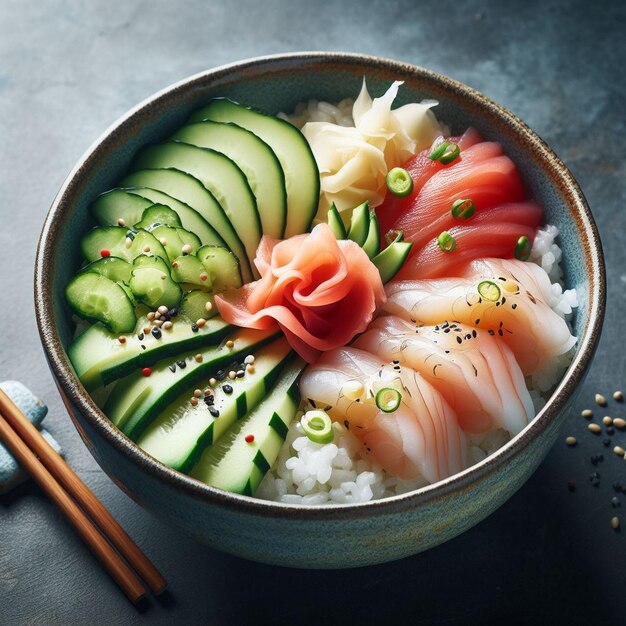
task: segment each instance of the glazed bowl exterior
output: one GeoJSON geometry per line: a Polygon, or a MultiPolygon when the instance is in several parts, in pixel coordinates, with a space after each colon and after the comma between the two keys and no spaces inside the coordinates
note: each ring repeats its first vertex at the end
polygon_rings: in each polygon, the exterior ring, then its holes
{"type": "Polygon", "coordinates": [[[555,441],[561,424],[590,363],[599,338],[605,307],[605,276],[601,244],[589,207],[574,178],[550,148],[514,115],[473,89],[425,69],[384,59],[352,54],[314,52],[258,58],[211,70],[171,86],[137,106],[107,130],[78,162],[54,200],[41,234],[35,269],[35,304],[42,342],[57,385],[78,431],[98,463],[119,486],[142,506],[212,547],[246,558],[285,566],[315,568],[346,568],[390,561],[431,548],[467,530],[499,507],[530,477],[555,441]],[[185,121],[190,112],[216,96],[225,96],[272,113],[292,110],[298,102],[312,98],[333,101],[357,95],[364,76],[371,94],[381,95],[393,80],[404,80],[396,105],[425,98],[438,99],[437,114],[456,134],[473,125],[487,138],[499,141],[517,164],[531,195],[546,208],[546,221],[559,227],[566,286],[576,288],[580,305],[572,323],[579,339],[574,360],[543,410],[528,427],[491,457],[463,472],[434,485],[396,497],[364,504],[308,507],[267,502],[216,490],[169,468],[150,457],[111,424],[79,383],[65,352],[75,330],[62,291],[80,263],[79,238],[93,225],[87,210],[89,203],[123,176],[134,154],[144,145],[163,140],[185,121]]]}

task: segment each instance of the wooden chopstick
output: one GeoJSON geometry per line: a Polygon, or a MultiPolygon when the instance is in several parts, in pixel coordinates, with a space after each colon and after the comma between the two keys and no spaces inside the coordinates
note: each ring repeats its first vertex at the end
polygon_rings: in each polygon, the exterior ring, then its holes
{"type": "MultiPolygon", "coordinates": [[[[49,495],[48,485],[56,494],[59,490],[66,496],[63,505],[55,497],[50,496],[58,504],[74,524],[90,547],[98,555],[114,577],[133,602],[139,601],[145,594],[145,588],[141,585],[142,594],[137,595],[138,590],[127,575],[120,577],[119,563],[109,568],[109,563],[114,564],[113,557],[109,554],[106,561],[85,537],[81,531],[84,525],[89,526],[104,543],[108,549],[136,580],[133,573],[92,526],[88,518],[78,509],[82,517],[79,523],[80,529],[74,522],[79,519],[73,512],[71,517],[64,508],[68,501],[76,508],[75,504],[63,491],[62,487],[70,494],[120,553],[157,596],[167,588],[166,580],[103,505],[44,438],[6,394],[0,389],[0,411],[4,424],[11,433],[7,433],[6,427],[0,430],[0,437],[21,464],[49,495]],[[7,443],[4,436],[9,434],[14,444],[7,443]],[[21,452],[15,453],[11,445],[21,448],[21,452]],[[35,478],[31,468],[38,473],[39,479],[35,478]],[[30,459],[22,463],[29,455],[24,452],[30,452],[30,459]],[[32,463],[33,459],[39,468],[32,463]]],[[[94,533],[87,532],[90,538],[94,533]]]]}

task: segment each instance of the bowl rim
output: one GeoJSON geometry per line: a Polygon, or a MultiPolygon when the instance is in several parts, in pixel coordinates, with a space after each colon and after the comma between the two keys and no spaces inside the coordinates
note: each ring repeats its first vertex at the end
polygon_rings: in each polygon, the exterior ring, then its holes
{"type": "MultiPolygon", "coordinates": [[[[409,507],[419,507],[434,503],[452,493],[469,488],[521,452],[553,422],[581,382],[597,348],[604,316],[606,297],[606,282],[604,258],[599,234],[589,206],[576,180],[553,150],[533,131],[510,111],[475,89],[432,70],[382,57],[346,52],[328,52],[312,51],[260,56],[231,63],[194,74],[151,95],[116,120],[83,154],[64,181],[50,208],[43,225],[36,253],[34,291],[37,325],[48,362],[61,392],[106,442],[154,479],[162,480],[190,497],[250,514],[274,517],[288,516],[308,520],[369,517],[374,512],[394,513],[409,507]],[[56,232],[63,224],[61,217],[63,206],[71,195],[74,179],[90,166],[102,145],[148,109],[176,92],[193,88],[236,72],[245,73],[274,69],[281,64],[319,66],[331,64],[387,71],[394,75],[407,74],[461,97],[463,101],[497,118],[519,139],[531,145],[536,160],[565,194],[583,247],[590,294],[588,318],[578,344],[576,355],[548,402],[531,423],[506,444],[483,460],[461,472],[438,482],[407,493],[369,502],[327,505],[284,504],[226,492],[210,486],[168,467],[147,454],[113,425],[95,404],[74,373],[56,330],[51,284],[54,268],[56,232]]],[[[82,436],[82,427],[72,411],[67,411],[82,436]]]]}

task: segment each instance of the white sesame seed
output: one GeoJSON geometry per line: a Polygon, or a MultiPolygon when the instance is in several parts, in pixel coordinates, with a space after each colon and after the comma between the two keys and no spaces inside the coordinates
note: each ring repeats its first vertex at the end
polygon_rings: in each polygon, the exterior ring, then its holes
{"type": "Polygon", "coordinates": [[[599,434],[602,430],[600,425],[593,423],[592,423],[588,425],[588,430],[593,433],[595,434],[599,434]]]}
{"type": "Polygon", "coordinates": [[[161,315],[166,315],[168,312],[168,307],[164,305],[162,305],[158,307],[158,313],[161,315]]]}
{"type": "Polygon", "coordinates": [[[613,421],[613,425],[618,428],[622,429],[626,427],[626,421],[622,418],[614,418],[613,421]]]}
{"type": "Polygon", "coordinates": [[[615,516],[611,518],[611,524],[612,528],[616,530],[619,529],[620,525],[620,521],[618,517],[616,516],[615,516]]]}
{"type": "Polygon", "coordinates": [[[130,248],[131,248],[133,241],[131,238],[127,237],[125,240],[125,248],[129,249],[130,248]]]}
{"type": "Polygon", "coordinates": [[[193,393],[193,395],[197,398],[201,397],[202,393],[202,391],[198,388],[196,388],[193,393]]]}
{"type": "Polygon", "coordinates": [[[572,436],[568,436],[565,440],[565,441],[568,446],[574,446],[578,443],[577,442],[576,438],[572,436]]]}
{"type": "Polygon", "coordinates": [[[144,246],[143,251],[145,253],[149,253],[151,249],[149,245],[145,245],[147,246],[144,246]]]}
{"type": "Polygon", "coordinates": [[[155,319],[153,323],[153,325],[159,328],[163,326],[164,321],[160,319],[155,319]]]}
{"type": "Polygon", "coordinates": [[[613,448],[613,452],[617,455],[623,457],[626,453],[626,451],[620,446],[616,446],[613,448]]]}
{"type": "Polygon", "coordinates": [[[623,399],[623,392],[620,390],[618,390],[613,393],[613,397],[616,401],[620,401],[620,403],[623,399]]]}
{"type": "Polygon", "coordinates": [[[192,247],[190,244],[186,244],[182,246],[182,253],[186,255],[190,254],[192,251],[192,247]]]}
{"type": "Polygon", "coordinates": [[[213,305],[211,301],[207,301],[205,304],[205,309],[207,312],[211,312],[213,308],[213,305]]]}
{"type": "Polygon", "coordinates": [[[196,325],[200,328],[204,327],[206,323],[206,321],[204,318],[200,318],[196,321],[196,325]]]}
{"type": "Polygon", "coordinates": [[[596,394],[595,397],[595,401],[598,405],[602,406],[606,406],[607,405],[607,401],[605,397],[601,394],[596,394]]]}
{"type": "Polygon", "coordinates": [[[252,355],[247,355],[244,360],[244,363],[247,364],[253,364],[255,361],[255,357],[252,355]]]}
{"type": "Polygon", "coordinates": [[[126,224],[125,220],[123,218],[119,218],[117,221],[118,226],[124,227],[126,224]]]}
{"type": "Polygon", "coordinates": [[[195,358],[195,361],[199,363],[203,361],[203,357],[202,354],[196,354],[194,358],[195,358]]]}
{"type": "Polygon", "coordinates": [[[153,321],[155,318],[155,313],[151,311],[147,314],[147,318],[149,321],[153,321]]]}
{"type": "Polygon", "coordinates": [[[196,397],[192,397],[190,400],[190,404],[193,406],[197,406],[198,404],[198,398],[196,397]]]}
{"type": "Polygon", "coordinates": [[[217,381],[216,379],[212,377],[212,378],[209,379],[209,384],[212,386],[216,385],[217,381]]]}
{"type": "Polygon", "coordinates": [[[167,330],[168,330],[172,329],[173,325],[173,324],[170,320],[163,322],[162,327],[162,329],[167,330]]]}
{"type": "Polygon", "coordinates": [[[609,416],[605,416],[602,418],[602,422],[606,425],[610,425],[613,423],[613,419],[609,416]]]}
{"type": "Polygon", "coordinates": [[[581,413],[582,417],[583,417],[586,419],[591,419],[593,416],[593,411],[589,409],[584,409],[581,413]]]}
{"type": "Polygon", "coordinates": [[[236,378],[236,372],[233,370],[232,370],[228,372],[228,377],[232,380],[236,378]]]}

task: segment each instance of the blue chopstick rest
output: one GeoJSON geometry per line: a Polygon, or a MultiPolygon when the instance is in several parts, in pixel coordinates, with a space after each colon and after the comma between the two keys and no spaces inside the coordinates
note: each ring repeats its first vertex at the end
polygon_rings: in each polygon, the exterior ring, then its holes
{"type": "MultiPolygon", "coordinates": [[[[0,383],[0,389],[6,393],[33,425],[40,429],[43,436],[57,452],[62,453],[60,446],[46,430],[41,428],[42,422],[48,411],[47,406],[19,381],[5,381],[0,383]]],[[[0,495],[6,493],[29,478],[21,468],[4,446],[0,442],[0,495]]]]}

